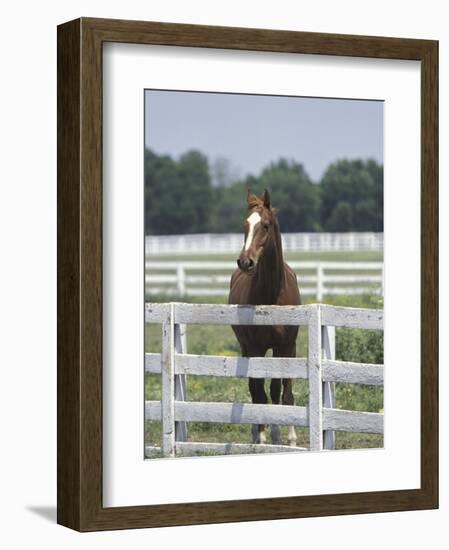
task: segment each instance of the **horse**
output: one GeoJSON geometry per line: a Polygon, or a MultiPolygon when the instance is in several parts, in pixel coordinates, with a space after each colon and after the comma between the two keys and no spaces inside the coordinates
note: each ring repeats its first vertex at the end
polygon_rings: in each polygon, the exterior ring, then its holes
{"type": "MultiPolygon", "coordinates": [[[[231,277],[228,304],[270,305],[299,305],[301,301],[296,274],[284,261],[279,223],[277,219],[277,209],[271,207],[270,193],[266,189],[260,198],[248,190],[247,197],[247,216],[244,222],[244,244],[237,261],[237,268],[231,277]]],[[[270,348],[273,352],[273,357],[295,357],[298,326],[267,326],[233,325],[232,329],[239,343],[242,357],[263,357],[270,348]]],[[[249,378],[249,390],[253,403],[267,404],[268,400],[265,390],[265,378],[249,378]]],[[[282,404],[294,405],[291,379],[282,378],[282,404]]],[[[270,396],[273,404],[279,404],[281,393],[281,378],[272,378],[270,384],[270,396]]],[[[252,442],[258,444],[263,444],[267,441],[264,424],[252,425],[252,442]]],[[[281,444],[278,425],[271,425],[271,439],[273,444],[281,444]]],[[[288,433],[288,442],[290,446],[296,446],[296,432],[292,425],[288,433]]]]}

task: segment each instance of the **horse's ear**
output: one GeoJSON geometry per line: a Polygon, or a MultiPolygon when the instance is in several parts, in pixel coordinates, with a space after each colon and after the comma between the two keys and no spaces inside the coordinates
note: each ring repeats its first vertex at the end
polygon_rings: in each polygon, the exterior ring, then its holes
{"type": "Polygon", "coordinates": [[[277,215],[279,211],[279,209],[277,208],[272,208],[271,210],[274,216],[278,216],[277,215]]]}
{"type": "Polygon", "coordinates": [[[260,200],[255,194],[251,192],[249,188],[248,187],[247,194],[247,199],[248,209],[254,208],[260,201],[260,200]]]}
{"type": "Polygon", "coordinates": [[[269,192],[266,188],[263,195],[263,200],[264,206],[268,209],[270,209],[271,205],[271,200],[269,192]]]}

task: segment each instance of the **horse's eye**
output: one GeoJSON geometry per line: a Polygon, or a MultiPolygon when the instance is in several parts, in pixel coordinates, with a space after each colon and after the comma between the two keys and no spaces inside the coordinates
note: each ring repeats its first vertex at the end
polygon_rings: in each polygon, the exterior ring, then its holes
{"type": "Polygon", "coordinates": [[[268,231],[269,226],[267,225],[269,224],[262,224],[262,227],[264,231],[268,231]]]}

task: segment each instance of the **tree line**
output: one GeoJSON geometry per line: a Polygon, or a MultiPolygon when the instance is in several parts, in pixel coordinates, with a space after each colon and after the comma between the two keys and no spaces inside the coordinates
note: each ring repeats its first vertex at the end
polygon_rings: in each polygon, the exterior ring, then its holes
{"type": "Polygon", "coordinates": [[[264,168],[258,176],[249,175],[227,185],[213,185],[208,159],[202,152],[194,150],[185,153],[177,160],[168,155],[159,155],[146,148],[144,161],[145,191],[145,234],[180,234],[240,232],[246,209],[246,194],[249,187],[255,194],[261,194],[265,188],[270,189],[273,205],[279,209],[278,219],[283,232],[310,232],[383,231],[383,166],[372,160],[338,160],[329,165],[320,181],[312,181],[302,164],[282,158],[264,168]]]}

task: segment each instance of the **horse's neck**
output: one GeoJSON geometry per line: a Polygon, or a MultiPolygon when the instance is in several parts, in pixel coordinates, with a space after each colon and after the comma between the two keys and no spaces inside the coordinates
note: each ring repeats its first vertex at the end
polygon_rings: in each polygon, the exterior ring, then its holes
{"type": "Polygon", "coordinates": [[[259,262],[257,273],[254,279],[253,288],[253,299],[261,304],[276,304],[284,281],[284,264],[280,234],[278,233],[275,237],[274,245],[264,253],[259,262]]]}

